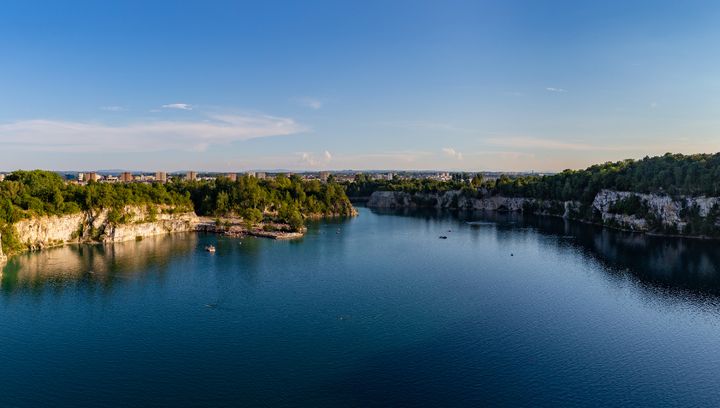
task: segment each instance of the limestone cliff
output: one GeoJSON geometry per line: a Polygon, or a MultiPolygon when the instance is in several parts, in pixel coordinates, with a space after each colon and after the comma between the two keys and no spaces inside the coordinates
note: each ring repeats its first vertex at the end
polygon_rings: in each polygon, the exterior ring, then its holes
{"type": "Polygon", "coordinates": [[[158,213],[150,212],[145,207],[138,207],[128,206],[121,210],[122,219],[118,221],[111,221],[110,211],[104,210],[59,216],[47,216],[22,220],[14,224],[15,231],[17,240],[29,250],[36,250],[51,246],[61,245],[74,242],[103,242],[108,243],[125,241],[172,232],[190,231],[194,230],[198,222],[198,218],[193,212],[175,213],[167,212],[169,208],[161,208],[158,213]]]}
{"type": "Polygon", "coordinates": [[[380,191],[373,192],[366,206],[373,208],[420,208],[455,209],[489,211],[504,211],[513,212],[522,211],[531,206],[536,213],[562,215],[567,212],[568,206],[573,207],[580,204],[572,202],[563,203],[545,200],[515,197],[493,196],[480,198],[467,196],[458,190],[436,193],[418,193],[412,194],[404,192],[380,191]]]}
{"type": "Polygon", "coordinates": [[[601,190],[595,197],[592,205],[594,209],[600,213],[604,224],[611,224],[626,229],[641,231],[648,231],[659,226],[667,230],[671,230],[681,234],[687,229],[689,219],[688,213],[692,210],[696,211],[696,216],[714,225],[717,220],[707,220],[714,208],[717,209],[720,204],[720,197],[695,197],[685,196],[673,197],[662,194],[645,194],[607,190],[601,190]],[[634,196],[647,211],[646,215],[615,213],[612,208],[614,204],[634,196]],[[660,225],[651,225],[651,221],[655,221],[660,225]]]}
{"type": "MultiPolygon", "coordinates": [[[[2,245],[0,244],[0,265],[1,265],[7,261],[7,257],[3,254],[2,245]]],[[[0,242],[2,237],[0,233],[0,235],[0,242]]]]}
{"type": "Polygon", "coordinates": [[[377,208],[425,208],[496,211],[514,211],[556,216],[601,224],[611,227],[641,232],[651,232],[661,234],[677,234],[697,236],[707,236],[706,231],[711,231],[713,236],[717,236],[720,231],[720,197],[691,197],[687,196],[673,197],[663,194],[644,194],[607,190],[600,190],[590,204],[583,205],[576,201],[539,200],[532,198],[493,196],[479,197],[468,196],[461,191],[450,191],[434,193],[414,193],[383,191],[373,192],[366,206],[377,208]],[[617,205],[632,197],[641,211],[634,212],[620,211],[617,205]],[[687,228],[693,218],[702,228],[687,228]]]}

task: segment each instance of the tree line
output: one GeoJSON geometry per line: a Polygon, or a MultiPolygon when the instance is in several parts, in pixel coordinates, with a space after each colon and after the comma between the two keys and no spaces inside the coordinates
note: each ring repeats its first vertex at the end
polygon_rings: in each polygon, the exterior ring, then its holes
{"type": "Polygon", "coordinates": [[[305,218],[332,215],[353,215],[353,209],[343,187],[334,182],[306,181],[295,175],[289,177],[281,175],[272,179],[261,180],[248,176],[241,176],[235,181],[222,177],[213,180],[191,181],[172,181],[168,183],[104,183],[90,182],[85,185],[66,183],[60,175],[50,171],[34,170],[30,171],[16,171],[8,175],[0,185],[0,229],[3,247],[7,248],[16,247],[13,224],[23,219],[38,216],[71,214],[99,209],[110,209],[111,221],[122,222],[121,210],[127,206],[147,206],[154,214],[161,205],[167,211],[195,211],[200,215],[242,217],[249,225],[270,220],[288,224],[295,230],[302,229],[305,218]]]}
{"type": "Polygon", "coordinates": [[[674,196],[684,195],[691,196],[720,196],[720,153],[686,155],[668,153],[662,156],[648,157],[638,160],[631,159],[594,165],[582,170],[565,170],[557,174],[540,176],[534,175],[515,176],[503,175],[495,179],[484,179],[482,174],[456,173],[451,181],[439,181],[424,179],[414,179],[372,180],[363,175],[356,176],[355,180],[347,186],[348,195],[352,197],[367,197],[374,191],[437,192],[452,190],[463,190],[466,194],[477,195],[498,195],[567,201],[572,200],[590,204],[600,190],[605,189],[643,193],[656,193],[674,196]]]}

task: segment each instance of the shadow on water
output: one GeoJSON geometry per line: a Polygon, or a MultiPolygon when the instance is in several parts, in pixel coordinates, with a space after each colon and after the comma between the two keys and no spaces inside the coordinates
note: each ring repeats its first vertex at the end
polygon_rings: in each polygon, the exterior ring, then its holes
{"type": "Polygon", "coordinates": [[[700,295],[717,297],[720,293],[720,241],[669,237],[661,237],[615,230],[559,218],[527,215],[512,213],[453,211],[429,209],[417,210],[372,210],[374,214],[410,217],[428,220],[457,220],[472,228],[492,225],[498,235],[497,239],[502,242],[507,231],[530,230],[554,241],[558,248],[572,247],[603,265],[608,273],[618,276],[627,276],[649,290],[670,295],[694,293],[700,295]]]}

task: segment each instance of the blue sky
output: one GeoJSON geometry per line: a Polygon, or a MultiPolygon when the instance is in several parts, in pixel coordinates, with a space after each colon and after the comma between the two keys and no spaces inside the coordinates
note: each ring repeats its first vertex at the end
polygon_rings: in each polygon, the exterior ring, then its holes
{"type": "Polygon", "coordinates": [[[717,152],[720,148],[720,3],[686,1],[333,1],[71,1],[5,1],[0,15],[0,168],[181,170],[188,169],[223,171],[281,168],[295,170],[344,169],[552,170],[584,167],[593,163],[672,152],[717,152]]]}

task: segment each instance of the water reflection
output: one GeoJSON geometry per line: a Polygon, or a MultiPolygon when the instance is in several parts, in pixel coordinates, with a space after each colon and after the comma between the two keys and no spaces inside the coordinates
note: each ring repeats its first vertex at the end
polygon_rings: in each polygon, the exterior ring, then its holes
{"type": "Polygon", "coordinates": [[[128,279],[144,273],[163,273],[167,270],[169,262],[176,257],[187,253],[197,246],[197,234],[173,234],[147,238],[141,241],[128,242],[111,245],[70,245],[33,253],[27,253],[12,257],[0,272],[0,289],[5,295],[21,291],[40,292],[48,288],[62,289],[80,284],[86,287],[99,287],[110,290],[115,282],[128,279]]]}
{"type": "MultiPolygon", "coordinates": [[[[500,243],[512,239],[536,239],[540,235],[544,240],[542,244],[553,246],[559,250],[575,250],[605,266],[604,270],[614,278],[629,277],[643,286],[656,292],[711,295],[716,298],[720,293],[720,253],[717,249],[720,242],[687,239],[655,237],[612,230],[556,218],[528,216],[511,213],[456,212],[429,210],[372,210],[375,216],[402,216],[425,220],[427,230],[436,230],[439,223],[459,223],[461,228],[475,229],[479,232],[492,230],[500,243]]],[[[194,251],[201,251],[204,244],[212,243],[218,248],[217,257],[228,259],[239,256],[243,259],[243,279],[249,283],[255,281],[263,259],[263,247],[272,243],[268,240],[249,238],[240,241],[211,235],[188,233],[147,238],[141,241],[107,245],[74,245],[12,257],[4,268],[0,269],[0,291],[5,294],[21,292],[40,293],[46,290],[62,290],[72,287],[97,288],[109,292],[118,282],[141,278],[145,275],[162,277],[168,270],[170,263],[182,259],[194,251]]],[[[331,219],[326,221],[310,223],[308,237],[313,243],[302,240],[287,242],[290,247],[300,246],[304,255],[314,260],[313,265],[318,266],[330,262],[328,254],[339,251],[351,251],[364,244],[346,230],[348,219],[331,219]],[[316,239],[326,234],[333,239],[316,239]]],[[[470,234],[469,239],[478,239],[479,234],[470,234]]],[[[372,231],[371,235],[384,231],[372,231]]]]}
{"type": "Polygon", "coordinates": [[[528,223],[537,226],[539,232],[546,235],[558,235],[569,238],[572,245],[580,247],[614,271],[631,273],[642,282],[666,289],[682,289],[715,294],[720,294],[720,254],[717,250],[719,242],[680,238],[657,237],[612,230],[575,222],[544,218],[529,218],[528,223]]]}
{"type": "Polygon", "coordinates": [[[592,225],[550,217],[528,216],[516,213],[478,212],[453,212],[434,210],[373,210],[374,214],[412,217],[437,221],[455,218],[469,228],[493,228],[497,233],[497,240],[510,239],[506,232],[533,231],[551,239],[543,243],[578,250],[605,266],[608,273],[629,275],[640,283],[656,291],[660,290],[670,294],[674,291],[693,292],[704,295],[720,296],[720,241],[650,236],[608,229],[592,225]]]}

